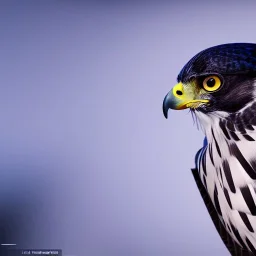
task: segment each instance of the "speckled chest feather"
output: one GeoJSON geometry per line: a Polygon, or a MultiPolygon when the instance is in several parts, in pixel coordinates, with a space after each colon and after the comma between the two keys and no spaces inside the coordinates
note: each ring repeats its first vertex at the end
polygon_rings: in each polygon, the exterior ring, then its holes
{"type": "Polygon", "coordinates": [[[255,253],[256,243],[256,114],[256,103],[252,103],[237,113],[229,115],[222,113],[215,113],[212,115],[206,115],[200,112],[196,113],[205,131],[206,139],[204,146],[197,156],[196,163],[200,178],[206,189],[215,207],[219,217],[226,229],[233,238],[236,241],[243,247],[248,249],[255,253]]]}

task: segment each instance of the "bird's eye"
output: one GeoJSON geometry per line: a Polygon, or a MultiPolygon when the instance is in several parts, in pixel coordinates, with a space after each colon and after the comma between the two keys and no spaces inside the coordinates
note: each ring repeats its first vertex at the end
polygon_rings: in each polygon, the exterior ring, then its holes
{"type": "Polygon", "coordinates": [[[219,89],[221,85],[221,81],[219,77],[217,76],[210,76],[206,78],[205,78],[203,82],[203,87],[206,91],[213,92],[219,89]]]}

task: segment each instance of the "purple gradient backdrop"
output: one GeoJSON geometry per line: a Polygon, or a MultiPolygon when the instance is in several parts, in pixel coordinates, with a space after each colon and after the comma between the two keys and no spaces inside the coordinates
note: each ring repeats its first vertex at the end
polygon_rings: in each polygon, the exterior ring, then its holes
{"type": "Polygon", "coordinates": [[[168,122],[164,118],[161,107],[163,98],[175,83],[178,72],[189,59],[200,50],[218,44],[230,42],[256,42],[255,25],[255,2],[245,2],[237,4],[232,1],[221,1],[211,4],[204,2],[191,3],[153,2],[103,2],[91,3],[79,1],[24,1],[0,3],[0,64],[1,76],[0,111],[1,125],[0,132],[0,242],[17,244],[29,248],[62,248],[65,255],[88,256],[111,256],[228,255],[209,217],[189,169],[194,166],[194,156],[202,143],[203,135],[194,125],[188,111],[170,112],[168,122]]]}

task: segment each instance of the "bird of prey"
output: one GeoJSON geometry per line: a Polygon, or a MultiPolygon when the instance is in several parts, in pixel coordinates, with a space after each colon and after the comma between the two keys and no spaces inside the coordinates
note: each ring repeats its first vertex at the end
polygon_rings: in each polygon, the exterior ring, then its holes
{"type": "Polygon", "coordinates": [[[195,159],[195,167],[192,172],[198,188],[215,226],[231,255],[249,256],[256,255],[256,44],[246,43],[233,43],[215,46],[202,51],[195,55],[181,70],[177,78],[177,83],[164,98],[163,105],[163,113],[167,119],[168,109],[174,109],[178,110],[190,108],[192,114],[200,124],[205,135],[203,146],[197,153],[195,159]]]}

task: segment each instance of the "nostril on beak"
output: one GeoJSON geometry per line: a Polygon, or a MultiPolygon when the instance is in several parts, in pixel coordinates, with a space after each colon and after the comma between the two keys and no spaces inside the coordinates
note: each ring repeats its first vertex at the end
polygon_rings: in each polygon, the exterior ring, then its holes
{"type": "Polygon", "coordinates": [[[177,95],[182,95],[183,94],[182,91],[178,90],[176,91],[177,95]]]}

